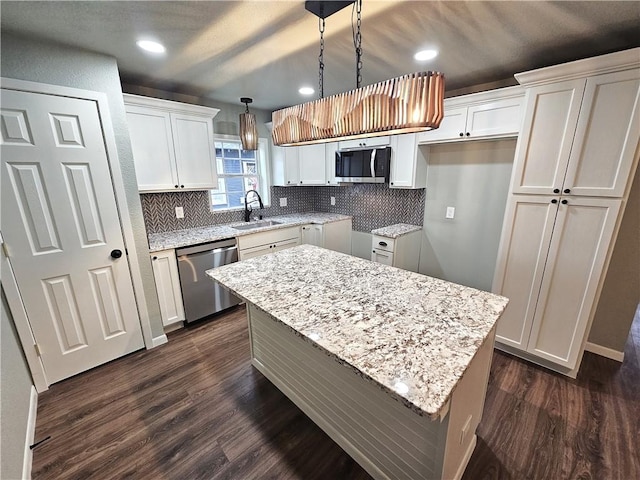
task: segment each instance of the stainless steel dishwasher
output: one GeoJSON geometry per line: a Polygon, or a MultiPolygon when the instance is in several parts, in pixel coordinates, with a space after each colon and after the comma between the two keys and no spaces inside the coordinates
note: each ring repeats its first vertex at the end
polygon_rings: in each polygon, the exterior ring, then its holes
{"type": "Polygon", "coordinates": [[[185,311],[186,322],[190,322],[203,318],[240,303],[240,299],[226,290],[216,281],[205,275],[206,270],[238,261],[236,239],[228,239],[184,248],[176,249],[180,281],[185,311]]]}

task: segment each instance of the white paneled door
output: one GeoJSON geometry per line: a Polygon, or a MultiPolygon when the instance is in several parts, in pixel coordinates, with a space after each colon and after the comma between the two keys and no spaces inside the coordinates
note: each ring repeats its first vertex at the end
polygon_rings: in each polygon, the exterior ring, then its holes
{"type": "Polygon", "coordinates": [[[114,193],[97,104],[94,101],[1,89],[1,167],[2,234],[8,247],[9,257],[49,383],[53,383],[114,359],[143,347],[143,341],[114,193]]]}

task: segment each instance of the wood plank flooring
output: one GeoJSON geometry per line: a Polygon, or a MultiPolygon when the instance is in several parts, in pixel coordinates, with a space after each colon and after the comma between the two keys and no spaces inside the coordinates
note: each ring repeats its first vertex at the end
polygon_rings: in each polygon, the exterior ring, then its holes
{"type": "MultiPolygon", "coordinates": [[[[370,479],[367,474],[250,364],[248,337],[244,308],[239,307],[211,321],[193,325],[169,335],[169,344],[151,350],[137,352],[52,386],[39,397],[36,440],[51,435],[51,439],[34,450],[33,479],[370,479]]],[[[587,353],[577,380],[571,380],[505,354],[495,351],[483,421],[478,429],[478,444],[463,479],[640,479],[640,319],[636,318],[622,364],[587,353]]]]}

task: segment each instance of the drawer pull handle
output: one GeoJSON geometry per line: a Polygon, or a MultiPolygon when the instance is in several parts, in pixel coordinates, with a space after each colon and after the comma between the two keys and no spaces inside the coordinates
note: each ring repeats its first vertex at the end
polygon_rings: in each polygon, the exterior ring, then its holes
{"type": "Polygon", "coordinates": [[[379,245],[385,247],[387,246],[387,243],[382,241],[381,242],[380,240],[379,245]]]}

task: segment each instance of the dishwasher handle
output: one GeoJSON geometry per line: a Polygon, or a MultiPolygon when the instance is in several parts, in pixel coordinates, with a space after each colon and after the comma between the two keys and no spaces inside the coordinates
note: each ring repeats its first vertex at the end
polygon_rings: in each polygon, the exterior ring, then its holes
{"type": "Polygon", "coordinates": [[[213,251],[214,253],[218,253],[223,251],[237,249],[237,246],[235,238],[232,239],[210,242],[198,245],[176,249],[176,256],[181,256],[193,254],[197,253],[208,252],[213,251]]]}

